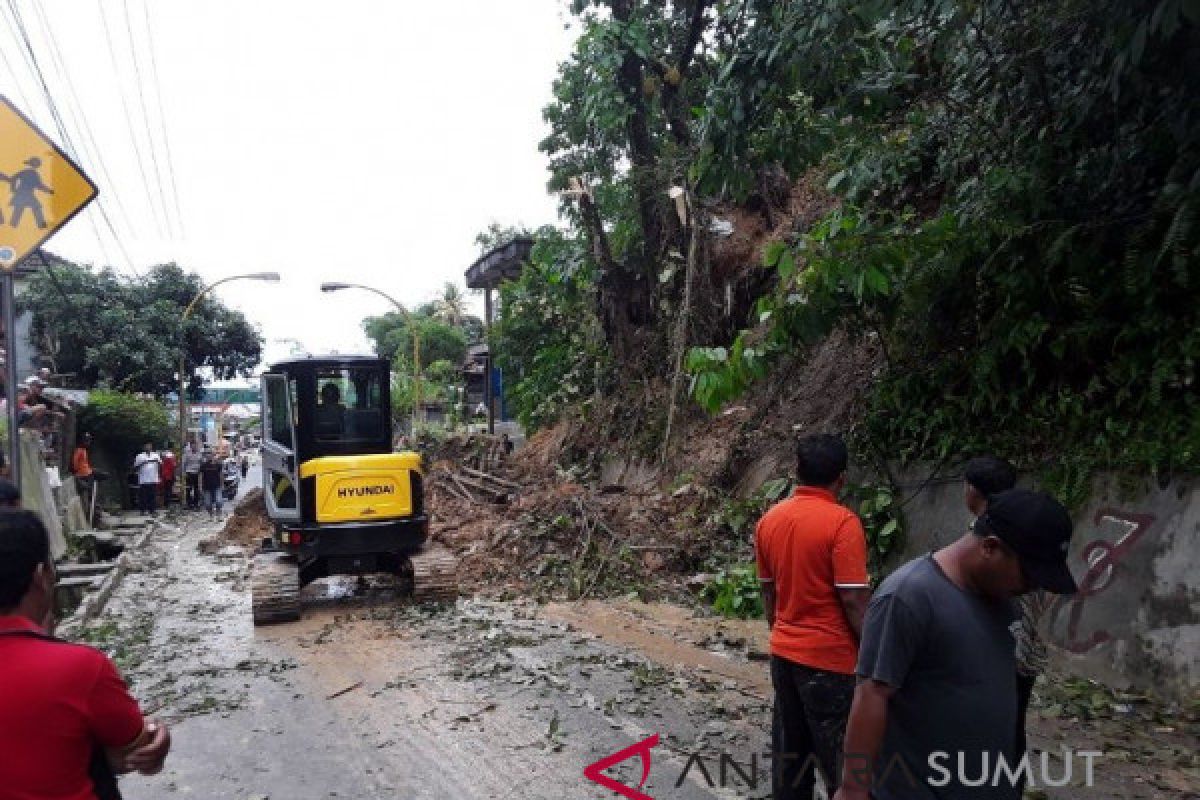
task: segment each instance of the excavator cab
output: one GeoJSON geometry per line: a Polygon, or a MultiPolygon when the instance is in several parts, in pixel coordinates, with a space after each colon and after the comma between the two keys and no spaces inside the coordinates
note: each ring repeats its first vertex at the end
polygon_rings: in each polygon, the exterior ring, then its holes
{"type": "Polygon", "coordinates": [[[389,360],[365,356],[302,357],[272,365],[262,377],[262,459],[264,503],[275,530],[255,559],[252,586],[255,624],[296,619],[300,613],[299,589],[316,579],[339,574],[359,575],[383,572],[410,576],[415,600],[446,600],[456,595],[453,560],[448,553],[428,547],[428,517],[425,512],[421,458],[414,452],[393,452],[389,360]]]}

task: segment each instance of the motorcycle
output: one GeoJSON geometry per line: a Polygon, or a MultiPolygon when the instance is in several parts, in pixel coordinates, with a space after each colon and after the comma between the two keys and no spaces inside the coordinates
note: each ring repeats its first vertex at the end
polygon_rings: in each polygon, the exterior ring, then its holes
{"type": "Polygon", "coordinates": [[[222,472],[222,494],[225,499],[232,500],[236,497],[239,489],[240,481],[240,469],[238,464],[234,459],[230,458],[223,463],[222,472]]]}

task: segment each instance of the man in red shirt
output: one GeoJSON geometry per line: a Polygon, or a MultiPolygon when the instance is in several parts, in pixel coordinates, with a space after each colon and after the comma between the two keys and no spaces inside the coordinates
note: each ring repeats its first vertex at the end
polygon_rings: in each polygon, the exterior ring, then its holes
{"type": "Polygon", "coordinates": [[[0,511],[0,688],[0,796],[5,800],[100,800],[115,796],[113,773],[135,771],[153,775],[160,770],[171,745],[166,726],[145,718],[111,661],[99,650],[54,639],[49,632],[52,625],[56,577],[45,528],[36,514],[28,511],[0,511]]]}
{"type": "Polygon", "coordinates": [[[176,476],[176,458],[172,450],[168,448],[161,453],[161,463],[160,478],[163,496],[163,506],[164,510],[168,509],[171,503],[176,476]]]}
{"type": "Polygon", "coordinates": [[[841,775],[838,762],[854,689],[858,642],[870,594],[864,529],[858,517],[835,499],[845,483],[848,454],[844,442],[834,435],[813,435],[802,438],[797,447],[797,473],[800,484],[792,496],[771,508],[760,520],[755,534],[755,551],[767,620],[770,627],[771,673],[775,694],[773,729],[773,797],[777,800],[808,800],[814,796],[815,780],[813,767],[819,763],[831,796],[841,775]]]}

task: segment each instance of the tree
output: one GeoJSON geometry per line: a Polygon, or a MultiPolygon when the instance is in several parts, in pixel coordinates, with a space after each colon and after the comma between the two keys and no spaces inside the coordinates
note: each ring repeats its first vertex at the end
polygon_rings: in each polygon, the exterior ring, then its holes
{"type": "Polygon", "coordinates": [[[233,311],[210,295],[197,305],[183,330],[180,323],[183,311],[204,285],[200,277],[173,264],[156,265],[140,280],[124,278],[109,268],[95,269],[63,262],[35,273],[19,301],[19,308],[32,314],[31,336],[56,372],[75,375],[74,383],[83,388],[106,386],[120,391],[149,393],[159,397],[176,390],[181,343],[189,369],[209,368],[218,379],[248,374],[261,360],[261,336],[240,312],[233,311]]]}
{"type": "Polygon", "coordinates": [[[437,315],[448,324],[455,327],[462,327],[467,316],[465,296],[456,284],[448,281],[444,284],[441,296],[437,299],[437,315]]]}
{"type": "Polygon", "coordinates": [[[447,361],[460,365],[466,356],[467,334],[463,329],[449,324],[434,316],[433,308],[422,308],[410,314],[390,312],[379,317],[368,317],[363,324],[364,331],[374,343],[376,353],[402,363],[411,365],[413,342],[412,325],[416,325],[420,341],[420,358],[423,365],[428,365],[438,361],[447,361]]]}
{"type": "Polygon", "coordinates": [[[843,0],[791,3],[752,0],[724,5],[719,27],[739,31],[720,51],[718,72],[699,117],[709,145],[697,168],[700,188],[737,199],[748,195],[756,168],[778,162],[810,191],[837,193],[824,217],[797,227],[765,250],[775,287],[758,299],[750,328],[727,347],[697,348],[692,354],[694,396],[712,408],[740,394],[776,358],[793,355],[838,325],[877,336],[886,357],[860,430],[879,454],[944,462],[966,453],[991,451],[1046,463],[1044,478],[1070,500],[1087,496],[1096,469],[1169,473],[1200,468],[1200,395],[1194,390],[1200,347],[1200,142],[1195,75],[1200,68],[1200,5],[1180,0],[1068,0],[862,3],[843,0]]]}
{"type": "Polygon", "coordinates": [[[78,423],[81,430],[93,433],[99,446],[112,457],[115,464],[124,467],[130,464],[146,442],[158,447],[165,446],[169,441],[171,432],[166,412],[162,404],[141,396],[107,390],[99,390],[91,393],[88,405],[81,410],[78,423]]]}
{"type": "Polygon", "coordinates": [[[672,297],[677,286],[662,286],[661,269],[671,250],[686,251],[681,225],[666,190],[684,182],[695,146],[689,110],[705,101],[705,33],[711,29],[710,0],[575,0],[573,9],[581,17],[583,32],[571,57],[561,67],[553,88],[554,100],[543,112],[552,132],[540,145],[551,158],[552,190],[573,190],[578,201],[563,208],[587,238],[597,271],[597,303],[606,339],[621,358],[632,357],[660,338],[639,333],[657,322],[662,308],[660,288],[672,297]]]}
{"type": "Polygon", "coordinates": [[[547,227],[538,231],[531,257],[517,280],[505,282],[500,289],[500,315],[489,337],[496,364],[504,370],[506,397],[528,431],[554,422],[566,409],[590,396],[596,388],[597,365],[606,363],[606,350],[595,314],[595,284],[584,238],[547,227]]]}

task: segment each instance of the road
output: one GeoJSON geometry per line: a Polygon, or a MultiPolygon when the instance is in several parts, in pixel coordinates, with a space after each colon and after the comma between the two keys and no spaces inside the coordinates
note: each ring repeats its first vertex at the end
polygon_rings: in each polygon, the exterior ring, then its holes
{"type": "MultiPolygon", "coordinates": [[[[767,764],[760,762],[757,792],[726,765],[728,791],[707,784],[722,782],[717,753],[726,752],[745,766],[766,747],[764,696],[727,681],[719,667],[732,659],[710,652],[711,663],[669,670],[628,647],[610,644],[564,619],[565,610],[525,603],[495,604],[463,600],[453,609],[418,608],[399,603],[385,585],[352,596],[353,582],[316,584],[301,622],[256,630],[251,626],[246,587],[247,558],[235,549],[203,554],[198,547],[219,527],[202,514],[192,514],[156,534],[90,634],[93,641],[114,653],[142,703],[174,724],[175,748],[167,768],[159,777],[127,777],[122,787],[129,800],[182,796],[205,798],[595,798],[614,796],[583,778],[585,765],[657,733],[661,735],[645,791],[656,798],[765,797],[767,764]],[[693,752],[707,753],[688,772],[676,787],[693,752]]],[[[611,771],[636,787],[637,758],[611,771]]]]}

